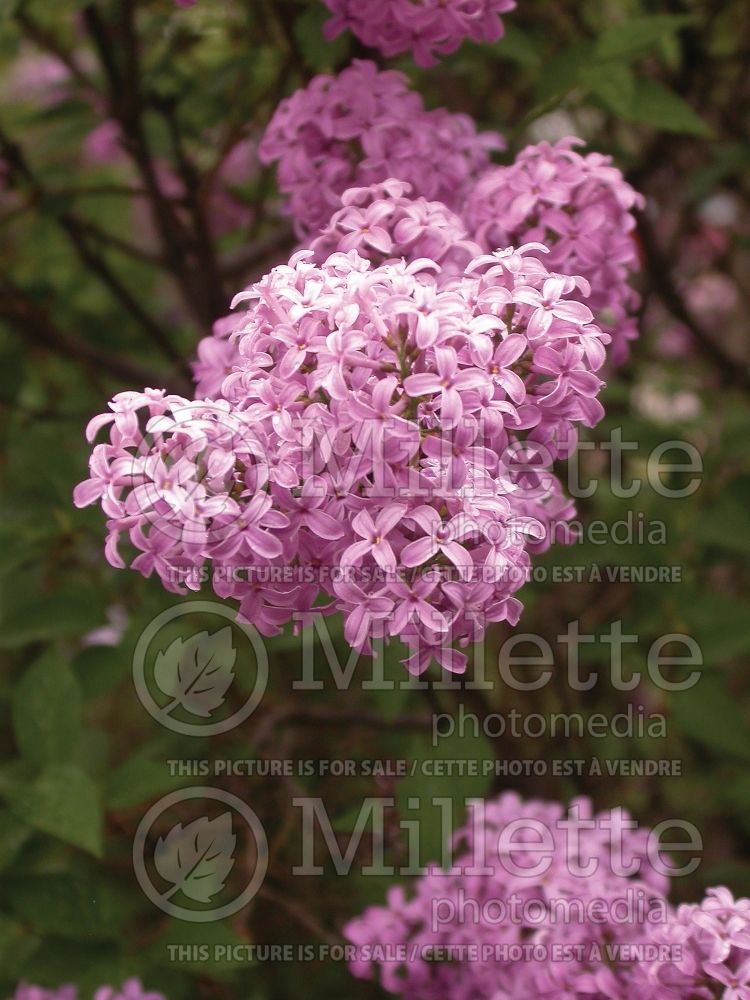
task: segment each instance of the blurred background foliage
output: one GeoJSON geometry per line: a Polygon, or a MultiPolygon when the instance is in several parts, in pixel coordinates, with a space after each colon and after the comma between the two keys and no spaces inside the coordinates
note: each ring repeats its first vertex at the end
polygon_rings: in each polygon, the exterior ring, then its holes
{"type": "MultiPolygon", "coordinates": [[[[0,0],[0,310],[2,447],[0,749],[0,994],[24,977],[48,985],[75,980],[85,989],[134,974],[173,997],[286,998],[304,988],[307,996],[378,997],[377,988],[351,980],[343,964],[182,963],[168,959],[167,943],[334,941],[343,922],[385,891],[382,880],[362,877],[291,878],[301,855],[294,794],[320,794],[345,838],[365,795],[393,794],[397,802],[387,849],[397,864],[405,849],[398,823],[410,795],[466,797],[513,785],[527,795],[591,794],[600,808],[623,803],[644,825],[679,816],[699,825],[706,847],[699,871],[675,887],[677,898],[696,898],[703,887],[724,880],[737,892],[750,892],[750,729],[748,558],[750,551],[750,342],[746,322],[750,288],[750,8],[743,0],[520,0],[500,44],[468,46],[429,72],[397,60],[430,105],[464,111],[509,137],[509,156],[529,142],[578,133],[592,148],[611,154],[648,201],[640,222],[642,337],[605,392],[607,419],[590,437],[601,445],[615,428],[638,447],[624,452],[625,481],[642,476],[651,450],[670,438],[691,441],[704,459],[701,487],[688,498],[668,500],[646,485],[632,500],[609,489],[609,454],[598,447],[582,453],[582,476],[598,478],[598,490],[578,505],[581,521],[664,523],[664,534],[623,545],[588,542],[554,550],[542,560],[551,578],[527,586],[521,629],[548,638],[561,662],[552,682],[539,692],[510,692],[500,683],[483,696],[482,711],[617,713],[630,704],[667,715],[667,736],[586,741],[453,739],[431,747],[428,714],[477,704],[470,692],[396,690],[296,692],[301,639],[288,634],[270,642],[269,692],[251,722],[211,741],[174,735],[147,715],[132,689],[131,664],[135,641],[154,616],[180,600],[134,574],[112,570],[102,559],[102,515],[72,509],[71,489],[86,473],[85,421],[116,391],[148,384],[182,390],[197,341],[227,309],[232,294],[287,256],[294,244],[269,172],[254,157],[258,139],[278,101],[318,72],[333,72],[364,52],[348,35],[329,45],[320,34],[327,12],[317,0],[211,0],[181,11],[169,0],[0,0]],[[160,795],[196,780],[170,776],[167,759],[415,759],[438,755],[455,758],[657,758],[682,760],[681,777],[307,778],[252,777],[210,780],[252,803],[270,833],[271,865],[265,888],[249,908],[220,925],[179,924],[155,909],[136,886],[130,857],[139,819],[160,795]],[[574,620],[593,635],[605,635],[614,620],[639,639],[625,647],[625,670],[645,674],[634,691],[619,693],[603,678],[590,692],[572,692],[562,680],[565,649],[554,640],[574,620]],[[706,669],[697,688],[668,695],[653,686],[643,670],[650,643],[667,632],[689,632],[701,645],[706,669]],[[680,566],[681,583],[635,583],[606,577],[606,567],[680,566]],[[602,566],[603,580],[553,581],[552,569],[602,566]],[[123,150],[106,130],[114,118],[128,137],[123,150]]],[[[610,648],[600,641],[583,647],[583,665],[604,671],[610,648]]],[[[425,854],[435,853],[436,817],[425,813],[425,854]]],[[[487,638],[490,665],[507,635],[500,626],[487,638]]],[[[387,675],[405,680],[397,649],[388,650],[387,675]]],[[[341,663],[347,658],[336,619],[328,623],[341,663]]]]}

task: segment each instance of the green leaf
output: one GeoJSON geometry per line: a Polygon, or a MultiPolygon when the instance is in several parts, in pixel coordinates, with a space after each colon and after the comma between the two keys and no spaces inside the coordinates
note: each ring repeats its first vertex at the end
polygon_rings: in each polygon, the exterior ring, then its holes
{"type": "Polygon", "coordinates": [[[9,805],[15,814],[34,828],[98,856],[102,853],[102,811],[98,789],[92,779],[79,768],[70,764],[54,764],[47,767],[33,782],[20,784],[9,794],[9,805]]]}
{"type": "Polygon", "coordinates": [[[53,650],[29,667],[15,687],[12,698],[12,717],[16,742],[23,757],[36,766],[69,759],[74,751],[81,718],[81,693],[76,679],[70,669],[53,650]]]}
{"type": "Polygon", "coordinates": [[[515,25],[508,24],[501,42],[496,46],[488,46],[488,50],[500,57],[511,59],[520,65],[534,70],[540,66],[542,57],[539,47],[534,40],[527,32],[515,25]]]}
{"type": "Polygon", "coordinates": [[[700,541],[718,546],[732,552],[750,555],[750,514],[747,509],[737,498],[730,496],[723,496],[717,505],[704,513],[696,526],[696,536],[700,541]]]}
{"type": "Polygon", "coordinates": [[[247,967],[250,963],[245,956],[233,961],[231,957],[221,958],[212,956],[232,953],[218,950],[222,948],[232,948],[244,943],[229,925],[220,921],[211,923],[197,924],[172,919],[163,932],[147,950],[147,954],[155,963],[190,970],[200,974],[220,978],[238,967],[247,967]],[[206,958],[204,952],[201,956],[196,946],[208,947],[210,957],[206,958]],[[170,957],[170,947],[178,946],[182,950],[172,953],[177,957],[170,957]]]}
{"type": "Polygon", "coordinates": [[[410,773],[397,783],[397,807],[402,820],[418,820],[420,824],[420,859],[423,864],[440,859],[444,844],[440,806],[434,803],[433,799],[452,799],[452,824],[462,821],[466,800],[484,796],[488,791],[494,774],[489,768],[494,760],[493,749],[485,737],[455,734],[440,740],[436,748],[432,747],[429,739],[419,735],[413,740],[410,773]]]}
{"type": "Polygon", "coordinates": [[[29,827],[6,809],[0,809],[0,871],[7,869],[12,863],[29,838],[31,831],[29,827]]]}
{"type": "Polygon", "coordinates": [[[750,729],[737,703],[729,694],[718,677],[703,676],[697,685],[686,691],[674,693],[671,703],[672,718],[677,722],[684,737],[700,743],[720,755],[727,755],[750,761],[750,729]]]}
{"type": "Polygon", "coordinates": [[[665,131],[698,136],[707,138],[713,135],[712,129],[704,122],[683,98],[656,80],[647,77],[637,78],[630,111],[625,117],[631,122],[654,127],[665,131]]]}
{"type": "Polygon", "coordinates": [[[544,103],[555,97],[563,97],[577,85],[581,71],[592,62],[593,45],[589,43],[577,43],[554,56],[545,63],[544,72],[540,74],[537,89],[537,96],[540,103],[544,103]]]}
{"type": "Polygon", "coordinates": [[[80,997],[92,997],[98,986],[105,982],[121,984],[126,976],[134,972],[133,962],[125,963],[120,953],[120,945],[113,942],[79,942],[52,938],[44,941],[28,958],[21,969],[21,978],[48,987],[58,987],[62,983],[76,982],[80,997]]]}
{"type": "Polygon", "coordinates": [[[3,886],[5,899],[12,910],[38,932],[51,933],[63,938],[83,941],[116,940],[124,917],[123,910],[111,889],[92,877],[65,872],[56,872],[13,879],[3,886]]]}
{"type": "Polygon", "coordinates": [[[631,113],[636,87],[636,79],[631,69],[623,63],[619,64],[605,65],[594,63],[582,68],[579,74],[579,80],[587,89],[602,101],[609,110],[622,117],[626,117],[631,113]]]}
{"type": "Polygon", "coordinates": [[[706,669],[712,669],[745,653],[750,653],[750,631],[747,627],[747,603],[727,594],[698,591],[686,594],[680,609],[679,630],[693,636],[702,651],[706,669]]]}
{"type": "Polygon", "coordinates": [[[597,59],[612,59],[635,58],[646,54],[666,39],[691,23],[693,19],[691,15],[654,15],[633,18],[627,21],[610,26],[599,36],[594,51],[597,59]]]}
{"type": "Polygon", "coordinates": [[[188,776],[179,777],[170,775],[166,760],[157,761],[146,759],[141,754],[125,761],[107,776],[105,783],[104,799],[107,809],[127,809],[188,784],[192,779],[188,776]]]}
{"type": "Polygon", "coordinates": [[[6,975],[12,978],[20,962],[24,960],[27,951],[32,947],[25,927],[20,923],[0,913],[0,967],[3,979],[6,975]]]}
{"type": "Polygon", "coordinates": [[[73,661],[72,668],[76,675],[83,694],[85,698],[94,698],[107,693],[114,687],[131,676],[131,656],[124,644],[117,647],[99,646],[87,647],[78,654],[73,661]]]}
{"type": "Polygon", "coordinates": [[[32,604],[25,604],[6,612],[0,637],[0,648],[8,649],[20,647],[34,642],[53,639],[58,637],[81,635],[102,623],[104,616],[101,602],[85,591],[80,590],[76,593],[64,593],[40,598],[32,604]]]}

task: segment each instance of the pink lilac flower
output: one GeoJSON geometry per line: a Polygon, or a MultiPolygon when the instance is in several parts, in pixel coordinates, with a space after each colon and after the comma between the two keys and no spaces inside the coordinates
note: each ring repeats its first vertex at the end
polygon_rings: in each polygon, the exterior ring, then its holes
{"type": "Polygon", "coordinates": [[[655,960],[639,965],[632,976],[632,997],[641,996],[649,1000],[681,1000],[685,997],[730,1000],[750,1000],[750,899],[735,899],[727,888],[710,888],[702,903],[679,906],[667,922],[651,931],[650,940],[660,947],[662,953],[655,960]]]}
{"type": "Polygon", "coordinates": [[[231,314],[216,321],[213,326],[212,335],[203,338],[199,341],[197,351],[197,360],[191,364],[196,385],[196,396],[204,398],[216,398],[220,395],[223,382],[232,371],[238,356],[235,345],[229,337],[239,322],[237,315],[231,314]]]}
{"type": "Polygon", "coordinates": [[[46,107],[57,104],[69,97],[71,93],[71,73],[67,65],[55,56],[41,53],[24,45],[13,63],[9,73],[3,82],[3,97],[10,102],[32,102],[46,107]]]}
{"type": "Polygon", "coordinates": [[[489,163],[489,150],[503,147],[502,137],[494,133],[478,133],[471,118],[442,109],[425,110],[421,96],[408,88],[406,76],[393,70],[381,71],[371,62],[356,60],[336,77],[320,75],[279,105],[259,146],[259,156],[264,163],[278,162],[278,185],[287,199],[287,210],[301,239],[316,233],[341,206],[341,196],[348,188],[374,185],[392,178],[411,183],[415,196],[443,202],[449,210],[457,209],[469,185],[489,163]]]}
{"type": "Polygon", "coordinates": [[[93,164],[110,164],[122,161],[124,154],[121,142],[121,132],[119,124],[111,119],[107,119],[88,134],[84,140],[83,147],[84,155],[87,161],[93,164]]]}
{"type": "Polygon", "coordinates": [[[411,197],[411,184],[390,177],[382,183],[345,191],[341,198],[341,206],[333,215],[330,221],[310,243],[317,263],[322,263],[332,254],[338,251],[346,253],[353,249],[361,256],[377,264],[400,258],[411,261],[426,257],[439,264],[444,272],[451,269],[461,273],[470,261],[481,252],[481,248],[469,239],[463,222],[441,202],[411,197]]]}
{"type": "Polygon", "coordinates": [[[380,50],[387,58],[411,51],[417,65],[426,67],[436,64],[438,56],[455,52],[466,38],[478,42],[494,42],[501,38],[504,30],[500,15],[515,9],[515,0],[323,0],[334,15],[325,26],[326,37],[333,38],[348,28],[365,45],[380,50]]]}
{"type": "Polygon", "coordinates": [[[487,250],[538,240],[551,250],[544,263],[553,271],[586,277],[592,292],[584,301],[594,312],[600,326],[613,337],[611,360],[617,365],[626,359],[630,341],[637,336],[636,315],[640,300],[628,282],[639,267],[638,253],[633,234],[635,226],[633,211],[643,207],[643,200],[624,179],[609,157],[594,153],[583,156],[573,149],[581,141],[569,138],[552,145],[545,142],[525,148],[510,166],[490,168],[477,180],[460,211],[471,236],[487,250]]]}
{"type": "Polygon", "coordinates": [[[209,569],[217,595],[232,599],[265,635],[315,613],[343,612],[347,637],[357,648],[368,649],[375,632],[404,639],[410,649],[409,670],[424,670],[434,658],[447,669],[462,670],[467,658],[455,649],[481,637],[489,621],[518,621],[521,605],[514,595],[527,579],[531,553],[550,545],[555,514],[569,515],[551,465],[573,448],[577,424],[593,425],[601,416],[598,374],[608,337],[593,323],[592,312],[578,300],[586,282],[570,277],[550,276],[535,245],[477,256],[462,275],[427,258],[374,265],[352,250],[316,264],[313,251],[302,251],[237,297],[246,310],[202,348],[196,375],[213,398],[190,400],[155,389],[119,394],[87,430],[91,442],[106,427],[109,439],[92,450],[90,478],[75,489],[78,506],[99,502],[108,520],[107,559],[120,567],[134,548],[133,568],[147,576],[156,573],[169,590],[197,589],[209,569]]]}
{"type": "MultiPolygon", "coordinates": [[[[166,1000],[162,994],[152,991],[145,990],[138,979],[134,978],[126,981],[119,989],[109,986],[103,986],[96,990],[93,1000],[166,1000]]],[[[63,986],[56,990],[48,990],[35,986],[20,984],[14,996],[14,1000],[78,1000],[78,987],[71,985],[63,986]]]]}
{"type": "Polygon", "coordinates": [[[129,979],[118,989],[108,986],[103,986],[98,989],[94,995],[94,1000],[165,1000],[162,994],[152,991],[145,991],[138,979],[129,979]]]}
{"type": "Polygon", "coordinates": [[[344,927],[344,936],[357,949],[350,969],[358,978],[377,978],[387,991],[415,1000],[488,1000],[527,1000],[603,1000],[607,997],[634,1000],[642,994],[627,992],[631,967],[606,958],[612,949],[649,940],[654,928],[662,928],[670,912],[665,896],[669,884],[655,857],[647,830],[640,829],[622,809],[595,814],[588,799],[575,799],[568,810],[559,803],[522,799],[508,791],[493,801],[471,803],[468,823],[455,834],[445,867],[430,864],[408,893],[401,886],[390,889],[385,905],[371,907],[344,927]]]}
{"type": "Polygon", "coordinates": [[[387,991],[415,1000],[522,1000],[739,1000],[750,1000],[750,899],[735,899],[725,887],[710,889],[701,904],[672,907],[667,901],[669,865],[661,855],[656,841],[621,809],[595,814],[588,799],[575,799],[567,810],[560,803],[521,799],[509,791],[489,802],[470,802],[468,822],[454,836],[442,867],[431,863],[415,881],[409,894],[402,885],[390,889],[384,906],[372,906],[344,927],[345,938],[356,947],[350,970],[361,979],[377,978],[387,991]]]}
{"type": "Polygon", "coordinates": [[[258,157],[258,143],[252,139],[245,138],[236,143],[222,161],[219,170],[219,175],[225,184],[231,186],[239,186],[246,185],[257,177],[259,168],[258,157]]]}

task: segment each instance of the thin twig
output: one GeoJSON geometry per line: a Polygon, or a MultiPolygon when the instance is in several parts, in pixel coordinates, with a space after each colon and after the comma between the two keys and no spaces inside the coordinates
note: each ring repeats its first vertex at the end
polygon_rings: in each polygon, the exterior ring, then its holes
{"type": "MultiPolygon", "coordinates": [[[[53,217],[65,234],[81,261],[92,274],[96,275],[112,295],[160,348],[169,359],[179,365],[186,376],[190,374],[189,368],[167,334],[110,267],[101,254],[90,245],[87,233],[87,223],[81,221],[73,212],[66,210],[53,217]]],[[[27,194],[32,204],[45,200],[48,196],[46,190],[31,168],[20,146],[0,127],[0,151],[5,159],[11,177],[18,181],[27,194]]]]}
{"type": "Polygon", "coordinates": [[[283,910],[299,924],[312,933],[316,938],[334,946],[342,944],[342,939],[322,926],[315,917],[297,902],[291,899],[284,893],[278,892],[265,884],[258,892],[258,897],[283,910]]]}
{"type": "Polygon", "coordinates": [[[29,300],[19,288],[13,285],[6,279],[1,279],[0,286],[0,316],[17,334],[34,348],[39,347],[106,373],[131,385],[146,386],[157,388],[169,388],[176,392],[185,393],[188,387],[178,375],[158,372],[127,358],[117,356],[63,331],[55,324],[45,309],[29,300]]]}

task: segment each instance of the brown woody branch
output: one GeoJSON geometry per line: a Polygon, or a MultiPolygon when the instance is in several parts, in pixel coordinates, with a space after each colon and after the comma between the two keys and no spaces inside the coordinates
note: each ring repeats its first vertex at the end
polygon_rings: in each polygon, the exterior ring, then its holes
{"type": "MultiPolygon", "coordinates": [[[[187,377],[190,373],[188,367],[164,330],[145,309],[103,258],[100,252],[90,244],[90,224],[81,220],[72,212],[66,210],[55,216],[55,220],[65,234],[84,266],[99,279],[112,295],[160,348],[167,357],[178,365],[187,377]]],[[[31,168],[20,146],[9,138],[0,127],[0,149],[8,167],[10,175],[33,204],[48,198],[48,193],[31,168]]]]}
{"type": "Polygon", "coordinates": [[[0,284],[0,320],[4,321],[26,342],[33,348],[39,347],[125,381],[128,386],[134,385],[167,388],[180,393],[188,392],[188,385],[178,376],[165,374],[151,369],[127,358],[120,357],[77,338],[60,329],[51,318],[46,309],[30,301],[23,291],[6,279],[1,279],[0,284]]]}

